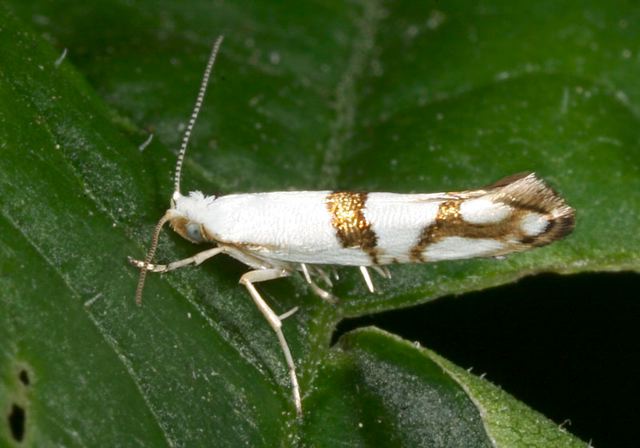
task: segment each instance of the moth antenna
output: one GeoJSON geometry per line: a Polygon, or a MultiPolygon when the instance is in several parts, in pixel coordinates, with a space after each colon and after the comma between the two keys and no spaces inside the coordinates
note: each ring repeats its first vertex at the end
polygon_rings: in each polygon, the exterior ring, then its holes
{"type": "Polygon", "coordinates": [[[144,265],[140,269],[140,273],[135,296],[137,306],[142,304],[142,295],[149,264],[151,263],[155,254],[158,245],[159,235],[165,223],[169,220],[171,215],[168,211],[162,217],[157,224],[154,231],[150,248],[145,258],[144,265]]]}
{"type": "Polygon", "coordinates": [[[205,69],[196,101],[189,121],[183,137],[177,160],[174,181],[174,192],[180,192],[180,181],[183,162],[190,137],[202,105],[205,95],[212,70],[220,47],[224,37],[221,35],[216,40],[213,45],[206,68],[205,69]]]}

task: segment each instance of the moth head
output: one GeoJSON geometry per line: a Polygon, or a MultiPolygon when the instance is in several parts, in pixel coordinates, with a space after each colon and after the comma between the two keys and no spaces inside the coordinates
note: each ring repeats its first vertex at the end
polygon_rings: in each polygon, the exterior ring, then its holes
{"type": "Polygon", "coordinates": [[[203,214],[206,210],[207,204],[215,200],[214,196],[205,197],[201,192],[193,192],[186,196],[181,195],[177,190],[172,196],[170,207],[160,219],[156,225],[152,238],[151,245],[144,262],[140,267],[140,275],[136,292],[136,302],[141,305],[142,293],[146,276],[156,251],[160,233],[167,221],[173,229],[184,238],[195,243],[200,243],[213,240],[208,236],[202,223],[203,214]]]}
{"type": "Polygon", "coordinates": [[[215,200],[215,196],[205,196],[200,192],[191,192],[188,196],[184,196],[178,192],[174,193],[171,200],[171,208],[167,211],[168,221],[172,229],[184,238],[194,243],[201,243],[213,240],[207,233],[203,223],[205,213],[209,204],[215,200]]]}

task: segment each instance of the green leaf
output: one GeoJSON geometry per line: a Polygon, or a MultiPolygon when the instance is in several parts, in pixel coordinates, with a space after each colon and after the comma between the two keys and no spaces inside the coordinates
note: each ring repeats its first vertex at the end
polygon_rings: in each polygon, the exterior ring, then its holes
{"type": "Polygon", "coordinates": [[[581,442],[559,430],[555,424],[539,414],[532,411],[495,386],[454,365],[432,352],[421,348],[375,328],[369,328],[354,331],[342,338],[323,369],[319,392],[314,396],[313,407],[319,409],[306,422],[306,435],[320,446],[335,446],[342,443],[348,446],[508,446],[551,446],[555,447],[584,446],[581,442]]]}
{"type": "MultiPolygon", "coordinates": [[[[498,0],[483,2],[327,2],[323,4],[263,2],[242,6],[230,3],[13,2],[0,6],[0,195],[0,408],[6,417],[0,424],[0,440],[5,444],[60,445],[166,445],[333,446],[337,440],[348,446],[400,445],[543,446],[581,443],[499,390],[433,354],[373,330],[355,331],[330,348],[331,334],[340,318],[427,302],[441,296],[486,288],[539,272],[571,273],[600,270],[639,270],[640,238],[637,221],[640,181],[638,161],[640,87],[636,82],[640,59],[636,57],[638,7],[601,1],[558,5],[547,0],[524,9],[498,0]],[[478,260],[392,267],[393,281],[373,279],[384,294],[369,294],[355,272],[342,268],[335,289],[340,305],[322,304],[297,277],[259,286],[278,313],[301,307],[284,325],[298,367],[305,409],[304,421],[294,419],[287,374],[277,341],[236,280],[247,268],[225,257],[162,276],[150,276],[142,309],[133,303],[137,272],[126,264],[126,255],[143,257],[153,225],[168,205],[176,146],[190,112],[210,44],[220,32],[227,36],[185,166],[184,188],[216,193],[323,188],[427,192],[475,188],[516,172],[533,170],[556,187],[577,211],[577,230],[565,241],[502,261],[478,260]],[[142,152],[137,148],[152,131],[155,140],[142,152]],[[66,47],[66,59],[56,63],[66,47]]],[[[158,260],[186,258],[197,249],[173,235],[162,237],[158,260]]]]}

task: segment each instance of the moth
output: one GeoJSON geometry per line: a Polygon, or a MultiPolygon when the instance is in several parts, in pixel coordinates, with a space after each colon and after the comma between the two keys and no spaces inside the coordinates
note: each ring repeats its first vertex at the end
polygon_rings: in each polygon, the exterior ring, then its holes
{"type": "Polygon", "coordinates": [[[254,284],[301,273],[313,292],[324,300],[332,302],[337,298],[318,284],[318,280],[330,287],[332,282],[322,266],[358,266],[368,289],[373,292],[374,288],[368,267],[389,278],[387,265],[398,263],[420,263],[479,257],[497,257],[546,245],[569,234],[574,228],[574,210],[552,189],[532,173],[517,174],[477,190],[423,194],[372,193],[344,191],[293,191],[207,196],[197,190],[184,196],[180,191],[181,171],[190,136],[203,102],[210,75],[223,39],[221,35],[213,45],[194,107],[180,147],[175,170],[175,186],[169,208],[156,225],[145,261],[129,259],[140,271],[135,301],[140,305],[147,272],[166,272],[190,265],[198,265],[219,254],[227,254],[251,268],[239,280],[276,334],[288,367],[294,404],[297,414],[302,416],[302,404],[295,364],[282,329],[282,321],[298,308],[281,315],[274,313],[254,284]],[[194,243],[204,243],[210,247],[188,258],[164,265],[152,263],[161,230],[166,222],[182,237],[194,243]]]}

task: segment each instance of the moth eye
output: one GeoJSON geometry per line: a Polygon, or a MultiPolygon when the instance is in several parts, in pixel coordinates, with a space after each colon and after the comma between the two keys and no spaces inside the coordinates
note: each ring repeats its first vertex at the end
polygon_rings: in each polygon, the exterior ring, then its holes
{"type": "Polygon", "coordinates": [[[189,222],[186,226],[187,233],[189,238],[194,241],[200,243],[200,242],[204,242],[204,239],[200,230],[200,225],[194,222],[189,222]]]}

